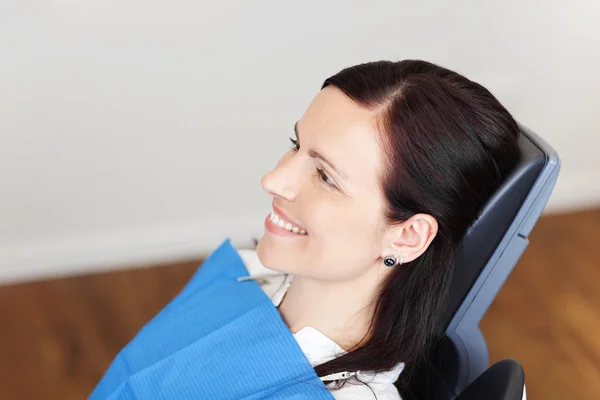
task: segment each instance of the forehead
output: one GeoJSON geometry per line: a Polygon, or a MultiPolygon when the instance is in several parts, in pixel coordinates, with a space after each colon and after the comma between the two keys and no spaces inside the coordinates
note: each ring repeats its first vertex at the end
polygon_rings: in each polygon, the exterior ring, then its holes
{"type": "Polygon", "coordinates": [[[340,170],[348,177],[352,191],[374,190],[378,188],[379,170],[382,160],[382,153],[379,145],[375,122],[375,112],[359,106],[340,90],[332,86],[327,86],[316,95],[298,124],[298,129],[301,139],[301,146],[313,148],[326,156],[340,170]]]}

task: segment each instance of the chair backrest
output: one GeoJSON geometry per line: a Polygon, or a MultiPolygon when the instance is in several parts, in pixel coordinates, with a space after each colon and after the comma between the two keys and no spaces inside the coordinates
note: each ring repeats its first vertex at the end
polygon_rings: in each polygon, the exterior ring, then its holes
{"type": "MultiPolygon", "coordinates": [[[[537,197],[538,190],[534,190],[534,185],[552,159],[550,154],[543,147],[538,145],[527,131],[523,130],[519,138],[520,154],[520,159],[516,167],[507,179],[489,200],[478,218],[468,231],[463,239],[461,253],[458,258],[453,282],[446,308],[441,322],[446,329],[461,305],[471,290],[475,282],[494,254],[502,251],[505,246],[499,247],[501,241],[507,235],[510,225],[520,225],[524,216],[523,212],[517,219],[518,214],[528,197],[537,197]]],[[[532,223],[530,228],[540,215],[535,215],[532,223]]],[[[529,230],[524,236],[529,235],[529,230]]],[[[546,203],[547,198],[542,201],[546,203]]]]}
{"type": "Polygon", "coordinates": [[[522,126],[519,140],[520,159],[516,167],[496,192],[488,201],[477,219],[466,234],[463,240],[447,305],[442,321],[446,334],[457,348],[459,356],[459,365],[457,389],[463,388],[483,372],[489,365],[487,347],[479,329],[479,322],[529,243],[528,236],[547,203],[556,182],[560,168],[560,161],[557,153],[548,143],[528,129],[522,126]]]}
{"type": "Polygon", "coordinates": [[[446,308],[440,322],[446,335],[434,352],[428,366],[416,371],[411,381],[409,391],[416,394],[435,388],[439,393],[417,398],[450,398],[458,394],[489,366],[487,347],[479,329],[480,321],[528,244],[528,236],[539,217],[549,198],[559,173],[560,161],[556,152],[549,144],[522,125],[519,139],[520,159],[516,167],[505,181],[488,201],[480,214],[463,239],[446,308]]]}

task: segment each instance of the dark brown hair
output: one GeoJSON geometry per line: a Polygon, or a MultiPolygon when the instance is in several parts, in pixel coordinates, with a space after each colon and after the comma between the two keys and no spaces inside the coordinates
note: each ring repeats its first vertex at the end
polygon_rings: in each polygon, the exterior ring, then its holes
{"type": "Polygon", "coordinates": [[[514,167],[518,158],[518,125],[511,115],[487,89],[457,73],[425,61],[406,60],[398,62],[384,61],[372,62],[349,67],[324,81],[322,88],[334,85],[360,106],[377,111],[378,138],[384,153],[385,166],[380,181],[386,204],[385,217],[389,224],[398,224],[418,213],[430,214],[438,221],[438,233],[428,249],[416,260],[396,268],[384,283],[377,299],[369,337],[360,347],[314,368],[319,376],[342,371],[385,371],[403,362],[407,365],[399,383],[405,382],[412,368],[423,359],[429,346],[441,335],[437,319],[442,311],[452,277],[459,243],[487,200],[514,167]]]}

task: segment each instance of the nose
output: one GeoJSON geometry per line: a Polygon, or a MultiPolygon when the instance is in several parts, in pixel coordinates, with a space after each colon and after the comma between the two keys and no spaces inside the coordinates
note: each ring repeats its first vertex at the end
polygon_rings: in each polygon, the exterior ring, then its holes
{"type": "Polygon", "coordinates": [[[298,195],[300,182],[299,168],[294,168],[292,160],[294,155],[286,155],[280,160],[275,169],[269,172],[262,177],[261,182],[264,191],[275,197],[281,198],[291,202],[295,201],[298,195]]]}

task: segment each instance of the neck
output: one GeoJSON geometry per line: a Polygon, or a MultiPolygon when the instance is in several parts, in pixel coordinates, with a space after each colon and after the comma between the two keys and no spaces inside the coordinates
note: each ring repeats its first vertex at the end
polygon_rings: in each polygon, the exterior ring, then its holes
{"type": "Polygon", "coordinates": [[[346,351],[367,340],[367,336],[374,312],[376,295],[379,284],[379,277],[368,277],[362,276],[354,280],[340,282],[324,281],[295,275],[293,281],[278,309],[291,331],[295,333],[307,326],[313,327],[331,339],[346,351]]]}

